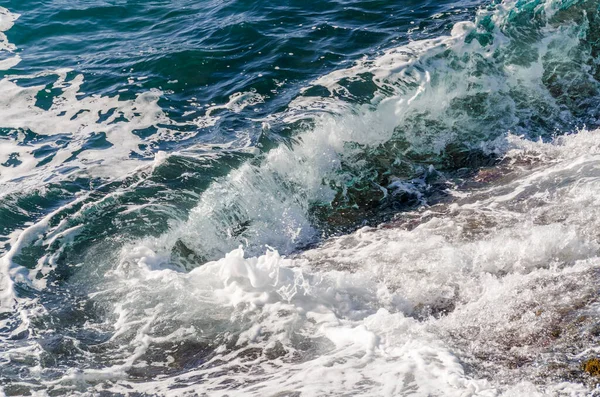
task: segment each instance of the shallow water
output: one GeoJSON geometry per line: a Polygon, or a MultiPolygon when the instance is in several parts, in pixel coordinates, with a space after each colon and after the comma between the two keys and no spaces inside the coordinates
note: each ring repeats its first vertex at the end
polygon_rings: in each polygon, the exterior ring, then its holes
{"type": "Polygon", "coordinates": [[[11,395],[278,395],[452,396],[593,395],[598,381],[581,369],[582,362],[598,354],[598,194],[600,106],[600,2],[587,0],[400,2],[181,2],[87,1],[82,3],[7,1],[0,10],[0,180],[0,393],[11,395]]]}

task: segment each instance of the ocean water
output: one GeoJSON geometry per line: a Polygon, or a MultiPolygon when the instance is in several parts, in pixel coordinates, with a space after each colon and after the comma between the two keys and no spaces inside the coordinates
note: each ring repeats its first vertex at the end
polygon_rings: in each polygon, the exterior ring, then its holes
{"type": "Polygon", "coordinates": [[[307,1],[129,0],[44,1],[0,0],[0,396],[585,396],[600,395],[599,378],[583,370],[583,364],[600,353],[600,0],[307,1]]]}

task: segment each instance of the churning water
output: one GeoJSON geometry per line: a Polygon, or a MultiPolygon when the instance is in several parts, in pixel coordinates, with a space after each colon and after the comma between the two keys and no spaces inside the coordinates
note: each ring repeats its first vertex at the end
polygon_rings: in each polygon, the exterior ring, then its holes
{"type": "Polygon", "coordinates": [[[0,395],[181,396],[589,396],[599,392],[597,379],[581,364],[600,355],[600,8],[599,0],[409,1],[362,0],[336,1],[107,0],[65,1],[4,0],[0,9],[0,310],[0,395]]]}

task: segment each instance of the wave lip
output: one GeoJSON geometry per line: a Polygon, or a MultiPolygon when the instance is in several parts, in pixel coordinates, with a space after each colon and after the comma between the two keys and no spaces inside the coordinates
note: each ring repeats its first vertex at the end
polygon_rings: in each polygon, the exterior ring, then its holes
{"type": "Polygon", "coordinates": [[[336,71],[312,82],[284,113],[265,119],[265,134],[270,133],[271,123],[295,123],[303,126],[294,137],[213,184],[204,194],[175,239],[209,258],[216,258],[240,244],[247,244],[249,251],[268,243],[287,253],[312,243],[323,234],[351,229],[365,220],[402,207],[403,203],[421,204],[432,184],[424,181],[442,180],[466,169],[473,169],[493,163],[503,156],[509,132],[530,138],[550,140],[559,131],[570,131],[585,125],[593,128],[598,122],[600,84],[597,77],[596,46],[593,36],[598,20],[598,11],[588,2],[506,2],[480,11],[474,22],[456,22],[449,36],[413,42],[387,51],[377,58],[361,60],[353,67],[336,71]]]}

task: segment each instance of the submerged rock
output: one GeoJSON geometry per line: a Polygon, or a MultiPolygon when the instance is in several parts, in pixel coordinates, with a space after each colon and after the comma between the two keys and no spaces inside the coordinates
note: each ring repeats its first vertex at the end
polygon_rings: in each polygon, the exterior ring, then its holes
{"type": "Polygon", "coordinates": [[[600,359],[596,358],[592,358],[587,360],[582,364],[582,367],[583,371],[591,375],[596,377],[600,376],[600,359]]]}

